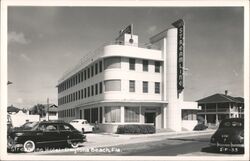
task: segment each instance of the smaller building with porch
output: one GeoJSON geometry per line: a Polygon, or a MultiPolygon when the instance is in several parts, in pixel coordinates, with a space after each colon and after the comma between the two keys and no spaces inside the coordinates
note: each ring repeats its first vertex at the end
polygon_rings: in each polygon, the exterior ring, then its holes
{"type": "Polygon", "coordinates": [[[197,118],[199,122],[209,126],[217,126],[220,122],[222,120],[228,118],[244,118],[244,98],[240,97],[233,97],[228,95],[226,90],[224,94],[220,94],[218,93],[201,99],[197,101],[198,105],[201,109],[197,114],[197,118]]]}

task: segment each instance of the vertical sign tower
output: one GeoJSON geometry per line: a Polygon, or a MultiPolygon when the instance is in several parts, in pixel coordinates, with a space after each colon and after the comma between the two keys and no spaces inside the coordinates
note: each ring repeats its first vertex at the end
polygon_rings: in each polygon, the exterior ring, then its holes
{"type": "Polygon", "coordinates": [[[183,91],[184,87],[183,66],[184,68],[184,21],[181,19],[180,19],[172,24],[172,25],[177,28],[177,91],[178,91],[177,95],[179,98],[179,94],[183,91]]]}

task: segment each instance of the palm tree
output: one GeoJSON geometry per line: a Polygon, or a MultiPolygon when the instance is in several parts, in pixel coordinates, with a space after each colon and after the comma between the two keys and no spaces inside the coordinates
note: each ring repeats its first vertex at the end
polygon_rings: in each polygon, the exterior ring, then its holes
{"type": "Polygon", "coordinates": [[[30,111],[32,115],[33,114],[37,114],[41,117],[45,116],[46,114],[45,106],[41,104],[36,104],[38,105],[33,106],[30,111]]]}

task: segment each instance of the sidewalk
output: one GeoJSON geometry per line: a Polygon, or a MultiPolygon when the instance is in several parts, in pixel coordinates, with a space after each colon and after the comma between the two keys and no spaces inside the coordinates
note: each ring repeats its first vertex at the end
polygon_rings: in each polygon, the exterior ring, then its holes
{"type": "Polygon", "coordinates": [[[191,131],[171,132],[161,132],[153,134],[144,134],[134,135],[114,134],[105,133],[93,134],[86,134],[87,136],[87,141],[88,142],[84,143],[84,147],[92,148],[95,147],[103,147],[116,146],[126,144],[130,144],[144,142],[154,141],[158,140],[162,140],[170,138],[175,138],[189,136],[195,136],[208,134],[212,134],[216,131],[215,130],[207,129],[208,130],[200,131],[191,131]]]}

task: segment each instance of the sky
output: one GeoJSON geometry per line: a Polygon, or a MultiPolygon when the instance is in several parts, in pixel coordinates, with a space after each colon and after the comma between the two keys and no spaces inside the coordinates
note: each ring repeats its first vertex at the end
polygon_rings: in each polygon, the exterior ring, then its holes
{"type": "Polygon", "coordinates": [[[139,36],[139,43],[144,44],[149,42],[149,38],[167,28],[171,28],[171,23],[181,18],[185,21],[185,67],[189,69],[185,75],[185,79],[184,100],[191,101],[195,101],[204,97],[217,93],[224,93],[225,89],[229,91],[229,95],[243,97],[243,75],[243,58],[244,54],[243,49],[243,29],[244,25],[243,8],[238,7],[151,7],[34,7],[8,7],[8,80],[14,83],[8,86],[8,105],[13,105],[19,108],[29,108],[38,103],[46,103],[48,97],[51,103],[57,104],[57,90],[56,86],[58,81],[66,70],[73,66],[86,54],[94,50],[106,42],[114,41],[120,30],[132,23],[134,27],[134,33],[139,36]]]}

